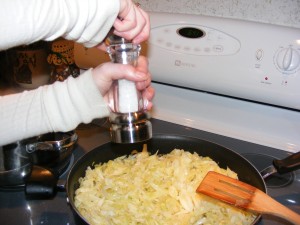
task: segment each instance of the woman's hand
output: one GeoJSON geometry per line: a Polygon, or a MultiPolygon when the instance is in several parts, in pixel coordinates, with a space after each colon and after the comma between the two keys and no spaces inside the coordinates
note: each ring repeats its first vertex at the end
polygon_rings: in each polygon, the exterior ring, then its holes
{"type": "Polygon", "coordinates": [[[150,28],[150,22],[149,15],[144,11],[137,5],[130,0],[120,0],[120,10],[118,16],[118,17],[114,23],[114,34],[122,37],[128,40],[132,40],[133,43],[138,44],[148,39],[149,38],[150,28]]]}
{"type": "Polygon", "coordinates": [[[122,64],[107,62],[109,63],[104,63],[93,69],[93,77],[98,88],[101,94],[104,98],[108,105],[110,102],[110,96],[109,92],[111,89],[112,84],[114,80],[124,79],[136,82],[136,88],[141,91],[144,101],[144,108],[148,110],[152,109],[152,100],[155,93],[154,89],[151,85],[151,75],[148,70],[148,62],[146,58],[140,55],[138,61],[138,66],[134,67],[130,65],[126,65],[122,64]]]}
{"type": "MultiPolygon", "coordinates": [[[[137,5],[132,2],[132,0],[120,0],[120,10],[117,18],[114,23],[114,28],[113,33],[116,35],[132,41],[135,44],[139,44],[144,41],[148,39],[150,34],[150,19],[148,14],[144,11],[137,5]]],[[[105,40],[96,47],[105,52],[107,46],[105,40]]]]}

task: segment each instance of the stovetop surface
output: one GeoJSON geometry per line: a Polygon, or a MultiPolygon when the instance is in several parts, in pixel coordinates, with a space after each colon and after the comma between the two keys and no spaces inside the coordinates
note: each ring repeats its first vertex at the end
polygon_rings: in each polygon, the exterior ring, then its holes
{"type": "MultiPolygon", "coordinates": [[[[67,201],[67,196],[65,192],[58,192],[53,199],[45,200],[33,200],[27,199],[23,190],[7,191],[0,191],[0,212],[1,224],[10,225],[17,225],[21,224],[26,225],[39,224],[48,225],[52,224],[59,225],[68,225],[80,223],[67,201]]],[[[286,158],[290,153],[280,150],[230,138],[183,126],[155,119],[152,119],[153,131],[154,135],[159,133],[181,135],[195,137],[215,143],[223,146],[239,153],[249,160],[259,170],[271,165],[273,158],[286,158]]],[[[280,202],[300,214],[300,172],[297,171],[283,176],[276,177],[272,177],[266,180],[268,194],[280,202]]],[[[100,123],[96,122],[95,123],[80,126],[77,130],[79,137],[78,145],[75,149],[73,153],[75,161],[85,153],[97,147],[110,141],[107,123],[100,123]]],[[[261,219],[259,225],[289,224],[284,221],[265,216],[261,219]]],[[[68,171],[61,176],[62,183],[67,178],[68,171]]]]}

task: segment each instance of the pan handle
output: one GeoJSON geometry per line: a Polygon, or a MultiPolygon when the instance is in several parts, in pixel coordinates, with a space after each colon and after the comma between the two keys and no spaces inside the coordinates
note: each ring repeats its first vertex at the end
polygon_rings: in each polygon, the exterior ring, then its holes
{"type": "Polygon", "coordinates": [[[270,166],[260,171],[262,178],[265,179],[273,174],[277,173],[282,174],[296,170],[300,168],[300,152],[297,152],[283,159],[277,159],[273,160],[273,165],[270,166]]]}
{"type": "Polygon", "coordinates": [[[289,172],[296,170],[300,168],[300,152],[297,152],[283,159],[279,160],[275,159],[273,162],[274,167],[276,168],[277,172],[281,174],[289,172]]]}
{"type": "Polygon", "coordinates": [[[31,199],[44,199],[53,198],[55,195],[57,191],[57,187],[58,177],[51,171],[45,168],[37,166],[33,166],[33,169],[31,175],[25,184],[25,191],[26,197],[30,198],[31,199]]]}

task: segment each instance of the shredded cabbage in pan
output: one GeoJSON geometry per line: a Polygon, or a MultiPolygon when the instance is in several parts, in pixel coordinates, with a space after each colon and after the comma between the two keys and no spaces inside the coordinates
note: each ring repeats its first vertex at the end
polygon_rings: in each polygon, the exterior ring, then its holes
{"type": "Polygon", "coordinates": [[[120,157],[106,163],[96,165],[94,169],[87,168],[85,177],[79,179],[80,187],[76,190],[75,199],[75,205],[81,214],[90,224],[109,225],[115,224],[158,225],[183,225],[187,224],[196,225],[204,224],[209,225],[222,225],[235,224],[233,225],[251,224],[257,216],[250,213],[236,208],[203,195],[196,193],[196,189],[208,171],[215,171],[237,179],[237,174],[228,168],[224,169],[220,168],[213,160],[207,157],[202,157],[195,153],[191,153],[183,150],[175,149],[171,153],[163,155],[156,154],[152,155],[145,151],[133,155],[120,157]]]}

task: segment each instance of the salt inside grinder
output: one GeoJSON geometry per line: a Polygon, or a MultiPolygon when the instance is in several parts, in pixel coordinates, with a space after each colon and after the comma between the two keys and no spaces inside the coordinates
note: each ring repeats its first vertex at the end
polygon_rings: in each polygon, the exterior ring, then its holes
{"type": "MultiPolygon", "coordinates": [[[[137,90],[134,82],[123,79],[114,81],[112,86],[109,104],[111,111],[109,118],[111,123],[110,132],[111,130],[111,141],[117,143],[132,143],[141,142],[150,139],[152,136],[152,126],[150,120],[149,122],[150,117],[149,113],[144,108],[144,101],[141,93],[137,90]]],[[[108,38],[109,46],[107,47],[107,51],[113,63],[129,64],[135,66],[136,66],[141,47],[141,46],[127,41],[123,38],[113,35],[108,38]]]]}

